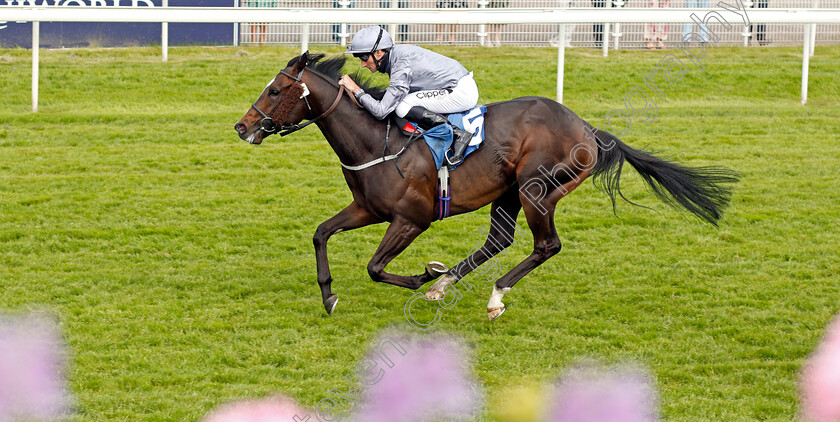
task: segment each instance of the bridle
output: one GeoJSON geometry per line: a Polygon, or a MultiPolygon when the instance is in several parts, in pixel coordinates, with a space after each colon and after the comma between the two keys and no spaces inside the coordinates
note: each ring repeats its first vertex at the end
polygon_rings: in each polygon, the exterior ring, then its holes
{"type": "Polygon", "coordinates": [[[301,82],[302,76],[306,68],[304,67],[295,77],[283,70],[280,73],[295,81],[289,88],[285,96],[269,114],[264,112],[254,103],[250,106],[262,116],[260,123],[260,129],[265,132],[271,134],[277,132],[281,137],[297,131],[326,117],[337,107],[343,95],[346,90],[357,106],[361,107],[346,87],[342,85],[339,89],[338,94],[331,106],[321,114],[301,124],[285,124],[283,123],[301,98],[305,101],[308,109],[308,115],[313,116],[314,112],[308,99],[310,92],[306,84],[301,82]]]}
{"type": "MultiPolygon", "coordinates": [[[[280,130],[279,135],[284,136],[299,130],[326,117],[336,109],[345,91],[354,104],[360,109],[364,108],[358,101],[347,86],[340,84],[337,96],[329,108],[321,114],[302,124],[294,124],[288,125],[282,123],[301,98],[305,100],[310,115],[315,114],[307,97],[310,93],[306,84],[301,82],[302,77],[305,67],[295,77],[284,70],[280,72],[294,81],[283,98],[270,114],[264,112],[254,103],[250,106],[262,116],[260,123],[260,130],[270,134],[280,130]]],[[[388,142],[391,123],[388,119],[385,137],[385,143],[382,157],[357,166],[351,166],[341,163],[344,168],[353,171],[359,171],[384,162],[397,159],[408,147],[412,142],[419,138],[412,137],[397,154],[385,155],[389,151],[388,142]]],[[[397,169],[401,176],[405,177],[397,164],[397,169]]]]}

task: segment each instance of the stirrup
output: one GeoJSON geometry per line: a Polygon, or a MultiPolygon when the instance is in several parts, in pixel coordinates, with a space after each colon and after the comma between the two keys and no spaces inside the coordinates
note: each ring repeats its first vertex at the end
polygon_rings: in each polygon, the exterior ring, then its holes
{"type": "Polygon", "coordinates": [[[454,162],[452,160],[449,155],[449,152],[452,150],[447,150],[444,154],[445,161],[446,163],[450,168],[456,166],[460,164],[464,161],[464,157],[462,155],[458,161],[454,162]]]}

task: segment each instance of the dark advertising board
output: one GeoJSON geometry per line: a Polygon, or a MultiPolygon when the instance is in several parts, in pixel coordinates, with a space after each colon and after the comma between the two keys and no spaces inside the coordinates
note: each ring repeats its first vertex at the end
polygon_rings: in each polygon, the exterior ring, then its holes
{"type": "MultiPolygon", "coordinates": [[[[161,45],[161,23],[109,23],[87,22],[40,22],[40,46],[46,48],[140,46],[161,45]]],[[[2,6],[108,6],[161,7],[163,0],[0,0],[0,47],[32,47],[32,24],[28,22],[4,22],[2,6]]],[[[231,45],[234,39],[233,34],[235,26],[231,23],[170,23],[168,27],[169,45],[231,45]]],[[[233,7],[236,0],[169,0],[169,7],[233,7]]]]}

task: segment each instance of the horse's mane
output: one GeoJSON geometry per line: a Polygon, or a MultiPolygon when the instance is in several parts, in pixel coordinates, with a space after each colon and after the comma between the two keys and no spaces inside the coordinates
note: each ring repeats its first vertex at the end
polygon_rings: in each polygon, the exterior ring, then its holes
{"type": "MultiPolygon", "coordinates": [[[[347,58],[344,54],[328,58],[325,58],[325,54],[319,53],[310,55],[306,67],[309,69],[318,73],[332,81],[337,82],[344,73],[342,71],[346,63],[347,58]]],[[[367,75],[361,72],[363,69],[358,69],[350,74],[351,78],[368,94],[380,101],[384,95],[386,89],[374,81],[373,74],[367,75]]],[[[287,67],[292,66],[298,62],[300,57],[296,56],[289,61],[287,67]]]]}

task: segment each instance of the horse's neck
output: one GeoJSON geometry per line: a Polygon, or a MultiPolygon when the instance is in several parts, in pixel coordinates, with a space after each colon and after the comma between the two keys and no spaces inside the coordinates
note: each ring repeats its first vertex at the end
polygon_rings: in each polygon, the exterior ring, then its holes
{"type": "MultiPolygon", "coordinates": [[[[342,98],[339,104],[331,114],[319,122],[318,125],[328,142],[342,163],[349,165],[360,165],[375,158],[377,152],[381,153],[384,141],[384,124],[376,119],[365,110],[357,108],[349,98],[342,98]]],[[[338,93],[334,90],[329,90],[320,103],[325,104],[324,109],[328,108],[338,93]]]]}

